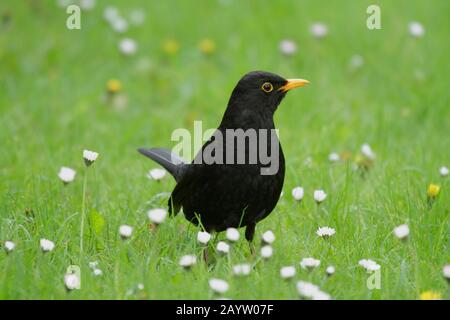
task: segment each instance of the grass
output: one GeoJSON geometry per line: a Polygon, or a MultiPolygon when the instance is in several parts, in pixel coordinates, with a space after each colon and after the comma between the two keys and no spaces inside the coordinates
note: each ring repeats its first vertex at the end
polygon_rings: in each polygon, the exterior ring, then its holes
{"type": "Polygon", "coordinates": [[[139,43],[137,55],[124,58],[116,48],[122,36],[114,33],[101,16],[107,1],[99,1],[94,11],[82,12],[82,30],[65,29],[66,13],[52,1],[3,1],[0,6],[3,22],[9,13],[11,23],[0,28],[0,138],[3,146],[0,155],[0,241],[13,240],[18,246],[10,255],[0,250],[0,299],[186,299],[212,298],[207,281],[214,276],[228,280],[231,286],[226,296],[235,299],[297,299],[295,281],[282,281],[278,273],[281,266],[296,265],[296,278],[313,282],[337,299],[417,299],[422,291],[433,290],[448,298],[448,286],[442,275],[442,267],[449,262],[449,180],[439,176],[438,167],[450,164],[449,53],[449,1],[378,1],[382,11],[382,30],[369,31],[366,27],[366,9],[373,1],[333,1],[323,5],[313,1],[181,1],[176,4],[157,1],[109,1],[126,13],[137,6],[146,10],[146,23],[125,33],[139,43]],[[196,242],[197,229],[187,223],[181,215],[167,221],[154,232],[149,229],[146,209],[162,206],[175,183],[169,176],[158,183],[145,177],[148,170],[157,166],[135,152],[138,146],[173,147],[170,136],[175,127],[192,129],[193,120],[202,119],[204,129],[217,127],[232,89],[242,74],[255,69],[269,70],[287,77],[302,77],[310,80],[312,85],[289,94],[275,116],[287,162],[284,195],[271,215],[257,226],[256,240],[266,229],[275,231],[274,256],[267,262],[251,256],[244,240],[237,242],[228,258],[212,254],[213,264],[200,263],[187,273],[177,264],[183,254],[201,255],[202,248],[196,242]],[[100,157],[88,170],[83,253],[80,257],[80,227],[85,169],[81,154],[83,149],[99,151],[100,157]],[[119,111],[104,101],[106,81],[113,78],[121,79],[127,107],[119,111]],[[372,258],[381,265],[381,290],[369,290],[366,285],[367,275],[357,263],[362,258],[372,258]],[[366,175],[352,169],[354,159],[364,141],[370,144],[378,156],[366,175]],[[74,264],[81,266],[82,289],[66,292],[63,279],[67,266],[74,264]],[[279,41],[288,38],[297,42],[300,50],[294,57],[284,57],[278,50],[279,41]],[[231,277],[231,265],[248,261],[255,267],[247,278],[239,279],[231,277]],[[329,36],[315,40],[307,30],[312,22],[323,21],[329,26],[329,36]],[[77,170],[76,180],[65,187],[57,177],[60,166],[69,166],[77,170]],[[426,27],[425,37],[417,39],[408,35],[408,22],[418,20],[426,27]],[[299,268],[300,259],[311,256],[321,260],[320,268],[309,273],[299,268]],[[405,223],[412,229],[408,241],[400,241],[391,234],[395,226],[405,223]],[[208,57],[199,52],[198,43],[207,37],[216,43],[216,51],[208,57]],[[331,151],[352,153],[350,161],[331,165],[327,158],[331,151]],[[430,207],[425,192],[430,182],[441,185],[441,193],[430,207]],[[315,236],[316,228],[327,225],[336,229],[336,235],[326,241],[315,236]],[[170,56],[161,49],[165,40],[173,39],[179,43],[180,51],[170,56]],[[135,227],[132,238],[123,242],[117,232],[122,223],[135,227]],[[304,186],[306,194],[303,203],[296,203],[289,194],[296,185],[304,186]],[[352,72],[347,65],[354,54],[363,56],[365,63],[361,69],[352,72]],[[312,198],[313,189],[323,188],[329,196],[318,208],[312,198]],[[55,250],[44,255],[39,248],[40,237],[55,241],[55,250]],[[96,259],[105,275],[94,278],[87,263],[96,259]],[[334,264],[337,274],[327,279],[324,268],[334,264]],[[144,291],[134,290],[139,282],[145,285],[144,291]]]}

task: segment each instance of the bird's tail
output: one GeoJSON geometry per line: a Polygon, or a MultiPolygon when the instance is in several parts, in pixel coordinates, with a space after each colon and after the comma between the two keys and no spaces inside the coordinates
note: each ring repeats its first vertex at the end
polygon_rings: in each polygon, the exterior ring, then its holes
{"type": "Polygon", "coordinates": [[[180,177],[181,171],[181,167],[186,163],[183,159],[173,153],[169,150],[161,148],[152,148],[148,149],[144,148],[139,148],[138,150],[140,153],[153,160],[162,166],[174,177],[177,182],[180,177]]]}

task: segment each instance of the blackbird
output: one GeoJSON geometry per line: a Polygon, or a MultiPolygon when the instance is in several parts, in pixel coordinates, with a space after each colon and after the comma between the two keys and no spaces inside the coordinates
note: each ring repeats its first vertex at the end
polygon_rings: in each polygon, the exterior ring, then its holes
{"type": "Polygon", "coordinates": [[[273,117],[278,106],[289,90],[309,84],[309,81],[301,79],[286,79],[273,73],[261,71],[254,71],[246,74],[238,82],[232,93],[220,125],[211,139],[206,142],[191,163],[187,163],[167,149],[155,148],[148,149],[140,148],[139,152],[160,164],[174,177],[177,183],[170,197],[168,205],[170,213],[177,214],[182,207],[186,219],[196,225],[200,224],[208,232],[219,232],[231,227],[238,228],[246,226],[245,237],[250,243],[253,239],[256,224],[271,213],[279,199],[284,181],[285,169],[285,159],[277,136],[273,137],[270,133],[265,136],[257,135],[257,140],[245,139],[244,150],[233,144],[235,138],[226,134],[230,130],[234,130],[263,132],[260,129],[273,131],[275,127],[273,117]],[[256,144],[259,146],[257,153],[261,151],[261,142],[265,145],[264,150],[277,151],[273,160],[277,162],[275,172],[264,174],[262,169],[268,166],[259,156],[251,160],[253,155],[249,149],[256,144]],[[222,148],[217,147],[210,154],[224,160],[214,162],[198,161],[213,142],[218,141],[219,137],[223,138],[222,148]],[[236,159],[240,156],[244,156],[244,162],[239,163],[236,159]]]}

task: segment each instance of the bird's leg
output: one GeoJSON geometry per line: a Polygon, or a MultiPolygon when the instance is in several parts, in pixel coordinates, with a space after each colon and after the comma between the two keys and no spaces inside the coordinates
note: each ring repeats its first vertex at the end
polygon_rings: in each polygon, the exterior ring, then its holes
{"type": "Polygon", "coordinates": [[[245,237],[249,244],[250,252],[253,257],[255,255],[255,251],[254,246],[252,242],[254,237],[255,229],[256,224],[250,224],[246,226],[245,237]]]}

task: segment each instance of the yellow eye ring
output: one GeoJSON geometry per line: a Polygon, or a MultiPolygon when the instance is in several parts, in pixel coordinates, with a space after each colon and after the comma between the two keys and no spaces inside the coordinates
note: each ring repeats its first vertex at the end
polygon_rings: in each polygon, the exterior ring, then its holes
{"type": "Polygon", "coordinates": [[[272,91],[273,91],[273,85],[269,82],[265,82],[261,87],[261,88],[264,92],[269,93],[272,91]]]}

